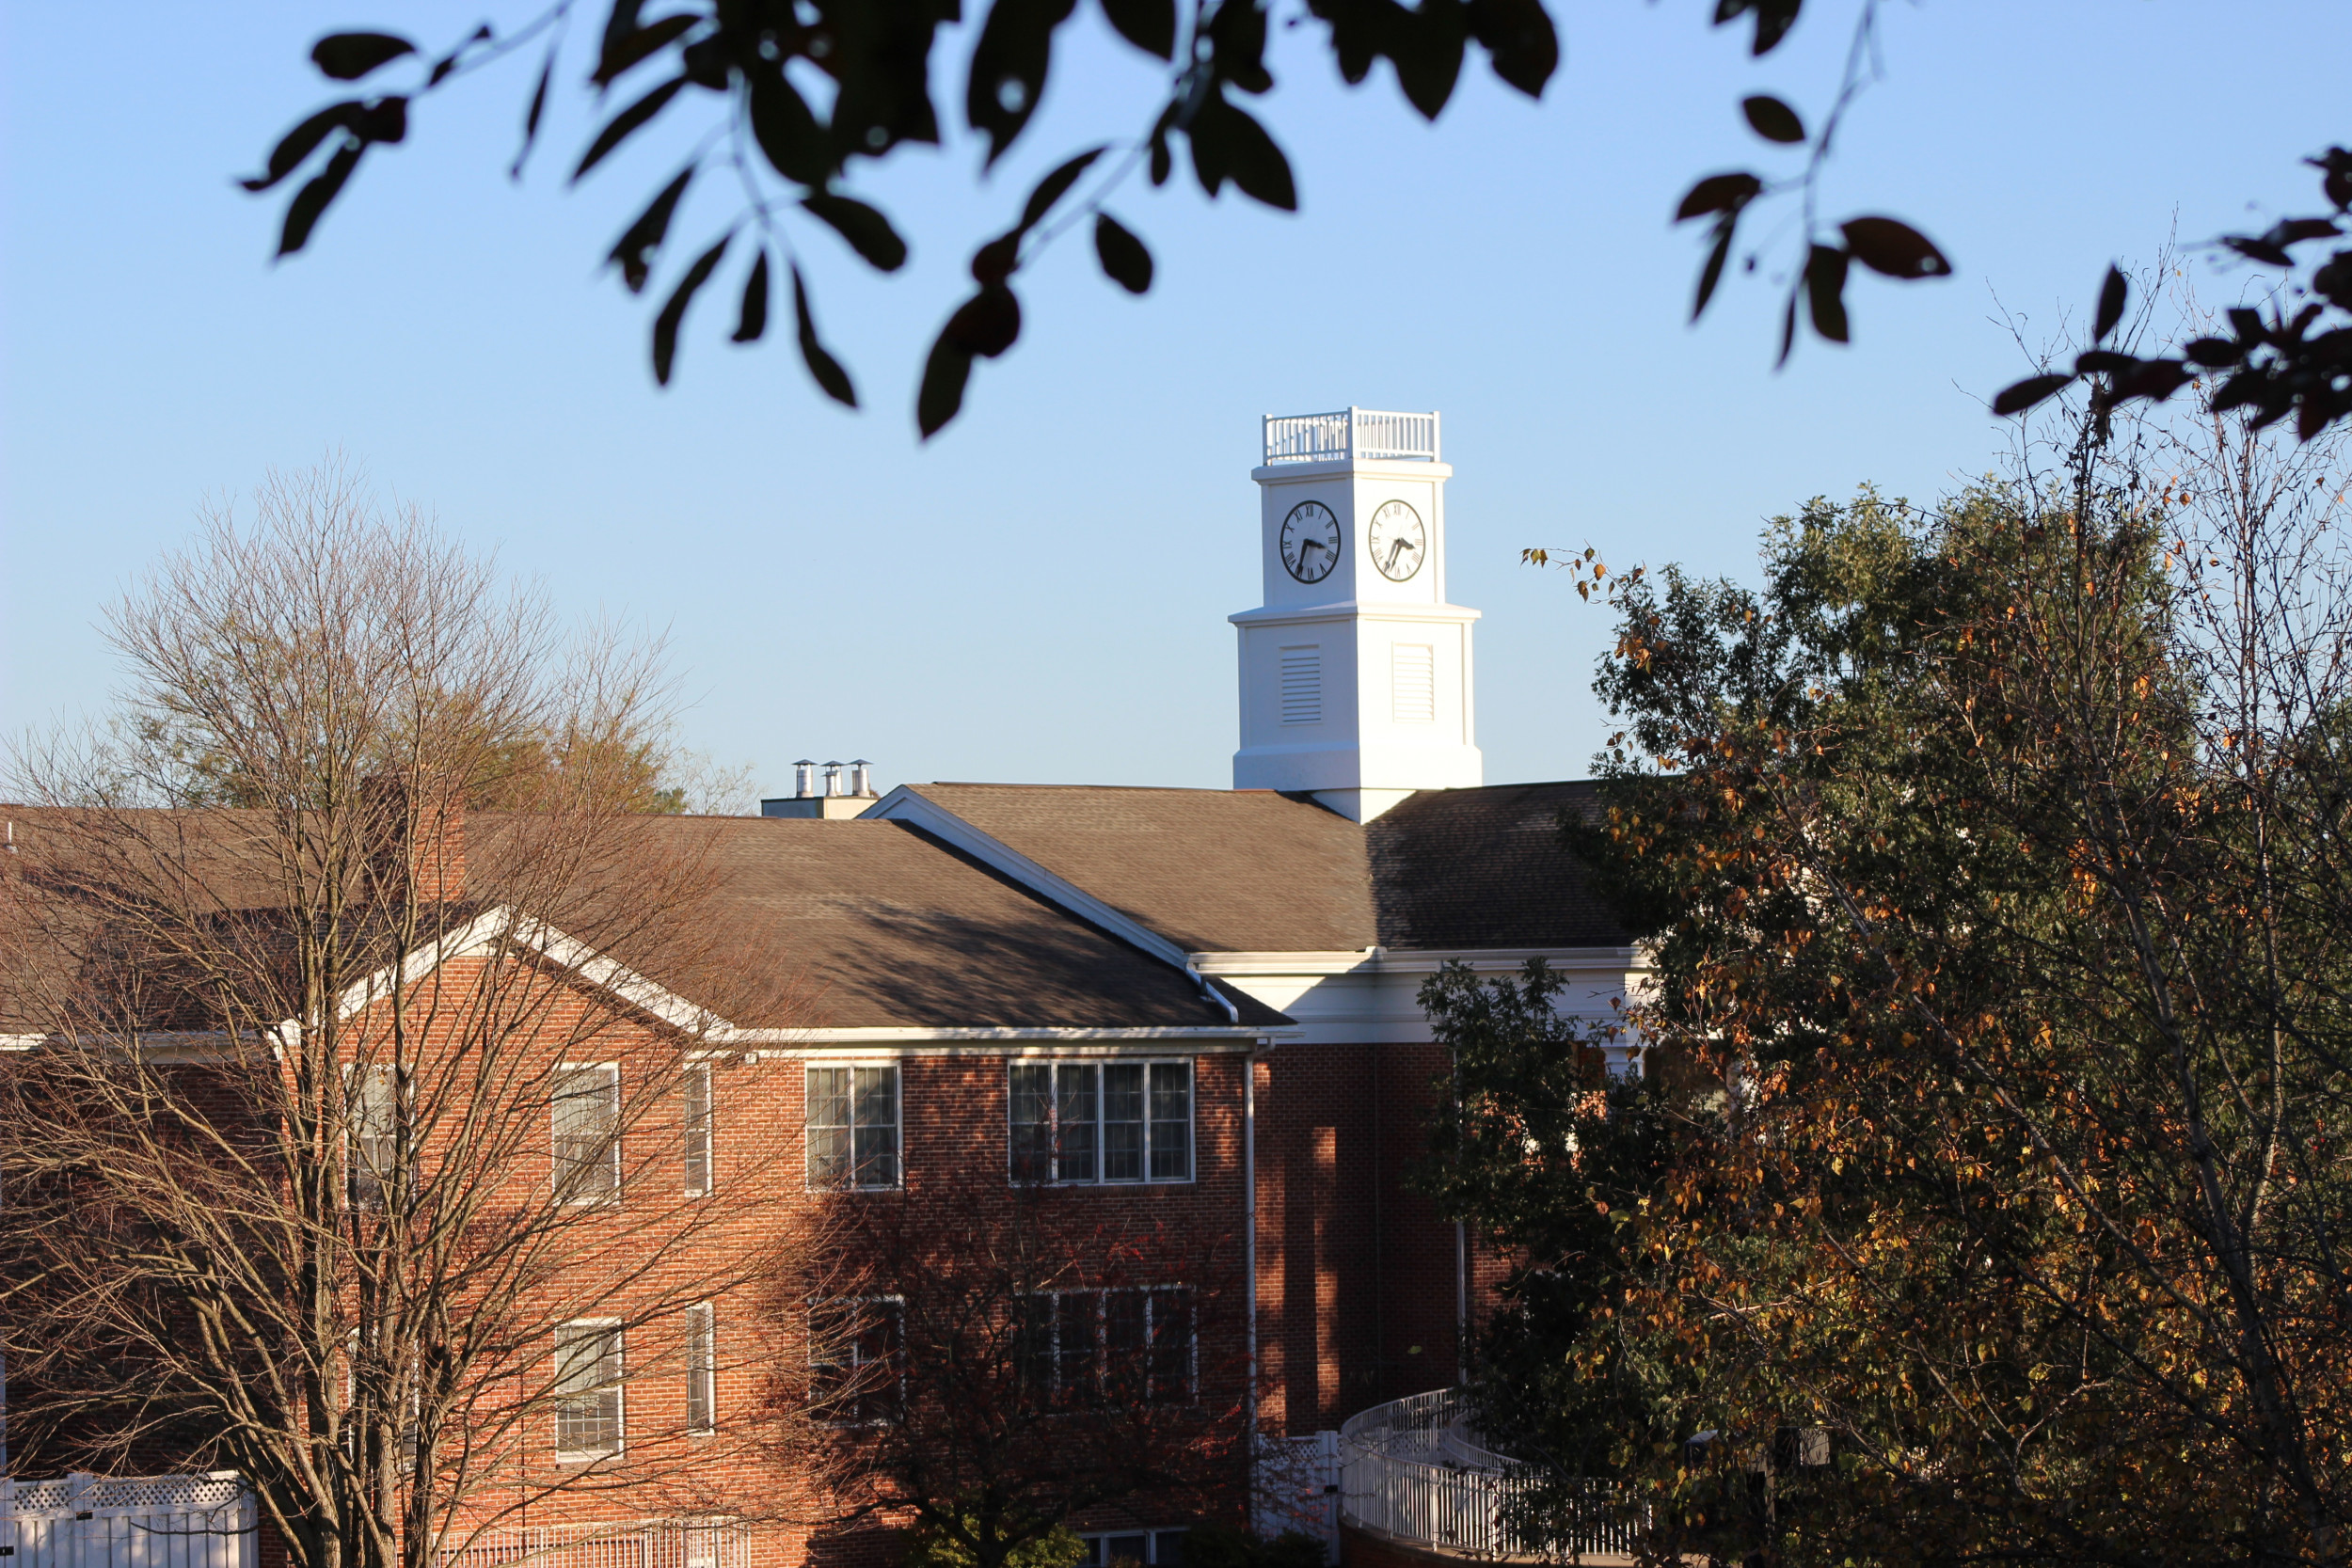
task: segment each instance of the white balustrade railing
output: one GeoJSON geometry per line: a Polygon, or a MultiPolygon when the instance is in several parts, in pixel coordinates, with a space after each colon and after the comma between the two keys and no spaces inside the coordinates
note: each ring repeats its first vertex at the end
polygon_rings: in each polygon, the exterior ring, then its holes
{"type": "Polygon", "coordinates": [[[1538,1491],[1556,1500],[1561,1484],[1478,1444],[1468,1423],[1468,1407],[1461,1389],[1440,1389],[1375,1407],[1349,1419],[1341,1429],[1341,1516],[1347,1525],[1408,1543],[1479,1558],[1527,1557],[1565,1560],[1580,1554],[1632,1551],[1641,1527],[1638,1512],[1626,1507],[1617,1488],[1603,1480],[1577,1482],[1580,1506],[1564,1532],[1555,1527],[1530,1528],[1524,1506],[1538,1491]]]}
{"type": "Polygon", "coordinates": [[[662,1519],[628,1522],[554,1525],[485,1530],[435,1554],[436,1568],[742,1568],[747,1559],[747,1529],[740,1522],[722,1519],[662,1519]]]}
{"type": "Polygon", "coordinates": [[[1264,464],[1358,460],[1375,461],[1438,461],[1439,450],[1439,417],[1437,413],[1388,412],[1351,408],[1327,413],[1263,418],[1264,464]]]}

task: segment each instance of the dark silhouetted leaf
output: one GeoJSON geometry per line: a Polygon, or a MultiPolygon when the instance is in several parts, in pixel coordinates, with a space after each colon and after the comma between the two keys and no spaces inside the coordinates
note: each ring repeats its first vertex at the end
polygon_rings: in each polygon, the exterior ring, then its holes
{"type": "Polygon", "coordinates": [[[692,28],[701,18],[691,13],[680,13],[660,18],[620,37],[604,49],[592,80],[597,87],[607,86],[628,71],[669,45],[692,28]]]}
{"type": "Polygon", "coordinates": [[[1849,255],[1844,250],[1817,244],[1811,247],[1804,273],[1804,284],[1811,320],[1817,334],[1828,341],[1842,343],[1850,341],[1849,321],[1841,295],[1849,271],[1849,255]]]}
{"type": "Polygon", "coordinates": [[[1214,198],[1229,177],[1246,194],[1279,210],[1295,211],[1297,198],[1287,160],[1256,119],[1215,94],[1203,102],[1188,132],[1197,174],[1205,192],[1214,198]]]}
{"type": "Polygon", "coordinates": [[[321,173],[304,185],[288,205],[277,255],[281,258],[303,249],[316,224],[356,167],[365,148],[363,143],[348,143],[337,150],[321,173]]]}
{"type": "Polygon", "coordinates": [[[1771,95],[1753,95],[1742,100],[1741,109],[1751,128],[1766,140],[1782,144],[1803,143],[1807,137],[1802,120],[1795,111],[1783,101],[1771,95]]]}
{"type": "Polygon", "coordinates": [[[1756,176],[1744,171],[1708,176],[1692,186],[1677,209],[1674,221],[1678,223],[1709,214],[1737,212],[1761,193],[1762,184],[1756,176]]]}
{"type": "Polygon", "coordinates": [[[490,24],[485,24],[478,26],[464,42],[434,62],[428,77],[427,87],[437,87],[455,71],[463,58],[466,49],[473,45],[491,41],[495,36],[490,24]]]}
{"type": "Polygon", "coordinates": [[[2076,374],[2127,374],[2137,370],[2141,362],[2137,356],[2116,351],[2093,349],[2078,355],[2074,366],[2076,374]]]}
{"type": "Polygon", "coordinates": [[[1780,43],[1797,20],[1802,0],[1718,0],[1713,21],[1715,25],[1724,25],[1745,14],[1754,14],[1755,32],[1751,46],[1752,55],[1759,57],[1769,53],[1780,43]]]}
{"type": "Polygon", "coordinates": [[[1101,0],[1104,15],[1118,32],[1132,44],[1165,60],[1172,57],[1176,33],[1176,9],[1172,0],[1101,0]]]}
{"type": "Polygon", "coordinates": [[[338,129],[348,129],[362,108],[360,100],[345,100],[315,113],[288,132],[272,150],[264,174],[241,180],[240,183],[248,193],[268,190],[294,172],[327,135],[338,129]]]}
{"type": "Polygon", "coordinates": [[[527,111],[522,142],[516,158],[510,167],[510,179],[518,180],[527,160],[533,148],[543,117],[557,51],[551,48],[546,57],[527,111]]]}
{"type": "Polygon", "coordinates": [[[2191,362],[2208,368],[2222,368],[2237,364],[2243,356],[2237,345],[2229,340],[2211,337],[2198,338],[2186,344],[2184,352],[2191,362]]]}
{"type": "Polygon", "coordinates": [[[1153,276],[1153,261],[1146,246],[1137,237],[1106,214],[1097,214],[1094,237],[1099,262],[1105,274],[1132,293],[1141,295],[1149,291],[1153,276]]]}
{"type": "Polygon", "coordinates": [[[1006,151],[1034,114],[1046,86],[1054,31],[1072,12],[1075,0],[993,0],[970,61],[966,99],[967,121],[991,139],[986,164],[991,166],[1006,151]]]}
{"type": "Polygon", "coordinates": [[[1953,271],[1950,263],[1932,242],[1908,224],[1885,216],[1864,216],[1848,221],[1840,227],[1851,255],[1870,269],[1889,277],[1909,280],[1947,277],[1953,271]]]}
{"type": "Polygon", "coordinates": [[[2192,378],[2193,372],[2183,361],[2156,358],[2137,362],[2131,371],[2115,378],[2115,388],[2119,398],[2164,402],[2192,378]]]}
{"type": "Polygon", "coordinates": [[[817,217],[835,230],[866,261],[882,271],[892,272],[905,263],[909,248],[882,212],[860,200],[833,193],[819,192],[803,198],[802,205],[817,217]]]}
{"type": "Polygon", "coordinates": [[[993,358],[1007,351],[1017,340],[1022,320],[1018,299],[1009,288],[999,284],[984,286],[951,316],[945,330],[946,337],[967,353],[993,358]]]}
{"type": "Polygon", "coordinates": [[[1561,60],[1557,30],[1540,0],[1468,0],[1468,19],[1470,32],[1488,51],[1493,71],[1507,85],[1538,99],[1561,60]]]}
{"type": "Polygon", "coordinates": [[[786,177],[811,187],[821,185],[834,169],[826,135],[801,94],[777,67],[754,74],[750,84],[750,121],[755,136],[770,165],[786,177]]]}
{"type": "Polygon", "coordinates": [[[731,231],[701,255],[687,271],[658,316],[652,331],[652,358],[657,383],[665,387],[670,379],[678,333],[689,304],[717,267],[732,239],[731,231]]]}
{"type": "Polygon", "coordinates": [[[352,119],[351,130],[362,142],[394,144],[403,141],[405,135],[407,99],[401,96],[391,96],[370,102],[352,119]]]}
{"type": "Polygon", "coordinates": [[[2242,343],[2254,344],[2268,341],[2269,335],[2257,309],[2244,307],[2233,307],[2227,310],[2226,315],[2242,343]]]}
{"type": "Polygon", "coordinates": [[[691,165],[679,173],[651,202],[617,241],[608,259],[622,269],[626,287],[633,293],[642,292],[649,273],[651,253],[661,245],[674,214],[696,169],[691,165]]]}
{"type": "Polygon", "coordinates": [[[2331,147],[2324,154],[2304,160],[2306,164],[2323,171],[2323,190],[2327,197],[2340,211],[2352,209],[2352,151],[2341,147],[2331,147]]]}
{"type": "Polygon", "coordinates": [[[2053,372],[2031,377],[2010,386],[1997,394],[1991,406],[1994,416],[2006,417],[2024,412],[2045,401],[2072,383],[2074,378],[2071,375],[2053,372]]]}
{"type": "Polygon", "coordinates": [[[1403,14],[1412,20],[1399,24],[1406,32],[1388,53],[1402,89],[1415,109],[1433,121],[1444,108],[1458,80],[1468,32],[1468,20],[1458,0],[1422,0],[1417,9],[1403,14]]]}
{"type": "Polygon", "coordinates": [[[973,362],[973,355],[951,342],[944,330],[928,357],[917,398],[918,429],[926,440],[950,421],[959,412],[973,362]]]}
{"type": "Polygon", "coordinates": [[[730,340],[738,344],[756,341],[764,334],[769,306],[770,265],[767,252],[763,245],[747,278],[741,298],[739,324],[730,340]]]}
{"type": "Polygon", "coordinates": [[[976,281],[984,286],[1003,283],[1017,268],[1022,231],[1015,230],[993,238],[977,248],[970,261],[970,271],[976,281]]]}
{"type": "Polygon", "coordinates": [[[2122,318],[2128,296],[2128,282],[2118,267],[2111,265],[2103,282],[2097,305],[2093,334],[2094,342],[2104,341],[2115,329],[2122,318]]]}
{"type": "Polygon", "coordinates": [[[1724,269],[1735,235],[1737,214],[1727,214],[1718,221],[1715,239],[1702,271],[1696,291],[1691,320],[1696,322],[1707,307],[1724,269]]]}
{"type": "Polygon", "coordinates": [[[803,279],[796,263],[792,269],[795,310],[799,345],[806,367],[824,391],[837,402],[851,408],[858,406],[852,382],[843,367],[824,347],[818,339],[803,279]]]}
{"type": "MultiPolygon", "coordinates": [[[[1216,75],[1242,91],[1257,95],[1269,90],[1274,84],[1263,62],[1267,40],[1267,9],[1253,3],[1219,4],[1208,11],[1205,26],[1216,75]]],[[[1424,15],[1433,5],[1443,8],[1458,6],[1459,0],[1424,0],[1424,15]]]]}
{"type": "Polygon", "coordinates": [[[1785,303],[1780,348],[1776,361],[1776,369],[1785,365],[1793,350],[1797,322],[1797,293],[1792,290],[1785,303]]]}
{"type": "Polygon", "coordinates": [[[311,52],[311,59],[324,75],[335,80],[347,81],[361,78],[392,60],[417,52],[414,44],[397,36],[372,32],[330,34],[318,41],[311,52]]]}
{"type": "Polygon", "coordinates": [[[571,178],[576,182],[628,136],[647,123],[689,83],[681,75],[658,87],[623,110],[605,125],[587,150],[571,178]]]}
{"type": "Polygon", "coordinates": [[[1025,231],[1035,227],[1106,149],[1099,146],[1071,158],[1044,177],[1033,190],[1025,204],[1019,227],[1025,231]]]}

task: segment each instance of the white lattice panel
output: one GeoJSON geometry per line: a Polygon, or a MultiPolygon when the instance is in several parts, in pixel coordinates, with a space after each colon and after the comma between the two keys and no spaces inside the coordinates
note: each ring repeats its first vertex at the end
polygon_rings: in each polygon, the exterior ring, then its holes
{"type": "Polygon", "coordinates": [[[255,1568],[255,1518],[250,1497],[232,1473],[151,1478],[98,1478],[81,1473],[49,1482],[0,1482],[0,1545],[8,1560],[2,1568],[255,1568]]]}

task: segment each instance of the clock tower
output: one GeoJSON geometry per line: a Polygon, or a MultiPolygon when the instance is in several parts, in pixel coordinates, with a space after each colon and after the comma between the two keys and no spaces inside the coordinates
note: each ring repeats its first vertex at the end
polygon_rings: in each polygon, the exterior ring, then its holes
{"type": "Polygon", "coordinates": [[[1263,463],[1251,473],[1261,489],[1264,604],[1229,618],[1239,632],[1240,747],[1234,757],[1234,787],[1304,791],[1353,820],[1370,820],[1418,789],[1475,787],[1483,783],[1483,760],[1474,741],[1470,628],[1480,612],[1446,602],[1443,490],[1452,469],[1439,461],[1438,414],[1377,412],[1351,407],[1342,412],[1264,419],[1263,463]]]}

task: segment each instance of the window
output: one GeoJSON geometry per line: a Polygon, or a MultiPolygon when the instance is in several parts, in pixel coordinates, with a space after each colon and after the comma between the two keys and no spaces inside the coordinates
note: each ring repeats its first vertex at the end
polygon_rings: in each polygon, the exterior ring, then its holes
{"type": "Polygon", "coordinates": [[[707,1303],[687,1307],[686,1363],[686,1420],[689,1433],[705,1435],[715,1430],[715,1307],[707,1303]]]}
{"type": "Polygon", "coordinates": [[[866,1189],[897,1187],[899,1180],[899,1101],[897,1065],[808,1068],[806,1075],[807,1184],[812,1188],[846,1187],[866,1189]]]}
{"type": "Polygon", "coordinates": [[[1009,1069],[1009,1164],[1015,1181],[1099,1182],[1184,1181],[1192,1179],[1192,1064],[1187,1061],[1139,1063],[1017,1063],[1009,1069]]]}
{"type": "Polygon", "coordinates": [[[382,1065],[349,1069],[346,1073],[346,1171],[347,1199],[352,1208],[379,1209],[403,1163],[405,1144],[404,1096],[398,1091],[402,1077],[395,1066],[382,1065]]]}
{"type": "Polygon", "coordinates": [[[1181,1529],[1117,1531],[1083,1536],[1085,1550],[1074,1568],[1108,1568],[1117,1563],[1136,1564],[1143,1568],[1182,1568],[1184,1531],[1181,1529]]]}
{"type": "Polygon", "coordinates": [[[713,1098],[712,1069],[707,1062],[690,1064],[685,1070],[683,1085],[684,1164],[684,1191],[688,1196],[708,1196],[713,1189],[713,1098]]]}
{"type": "Polygon", "coordinates": [[[899,1392],[898,1364],[902,1346],[903,1303],[897,1297],[823,1299],[810,1304],[810,1350],[812,1402],[820,1419],[844,1426],[887,1421],[895,1412],[899,1392]]]}
{"type": "Polygon", "coordinates": [[[560,1069],[555,1079],[552,1113],[554,1178],[559,1200],[571,1204],[615,1203],[620,1193],[619,1069],[611,1065],[566,1065],[560,1069]]]}
{"type": "Polygon", "coordinates": [[[1191,1292],[1183,1286],[1041,1293],[1022,1298],[1016,1350],[1021,1379],[1034,1397],[1063,1407],[1107,1402],[1117,1405],[1186,1403],[1192,1398],[1195,1369],[1195,1325],[1191,1292]]]}
{"type": "Polygon", "coordinates": [[[580,1320],[559,1325],[557,1330],[554,1387],[558,1458],[571,1460],[589,1459],[620,1453],[623,1444],[622,1334],[618,1323],[612,1320],[580,1320]]]}

